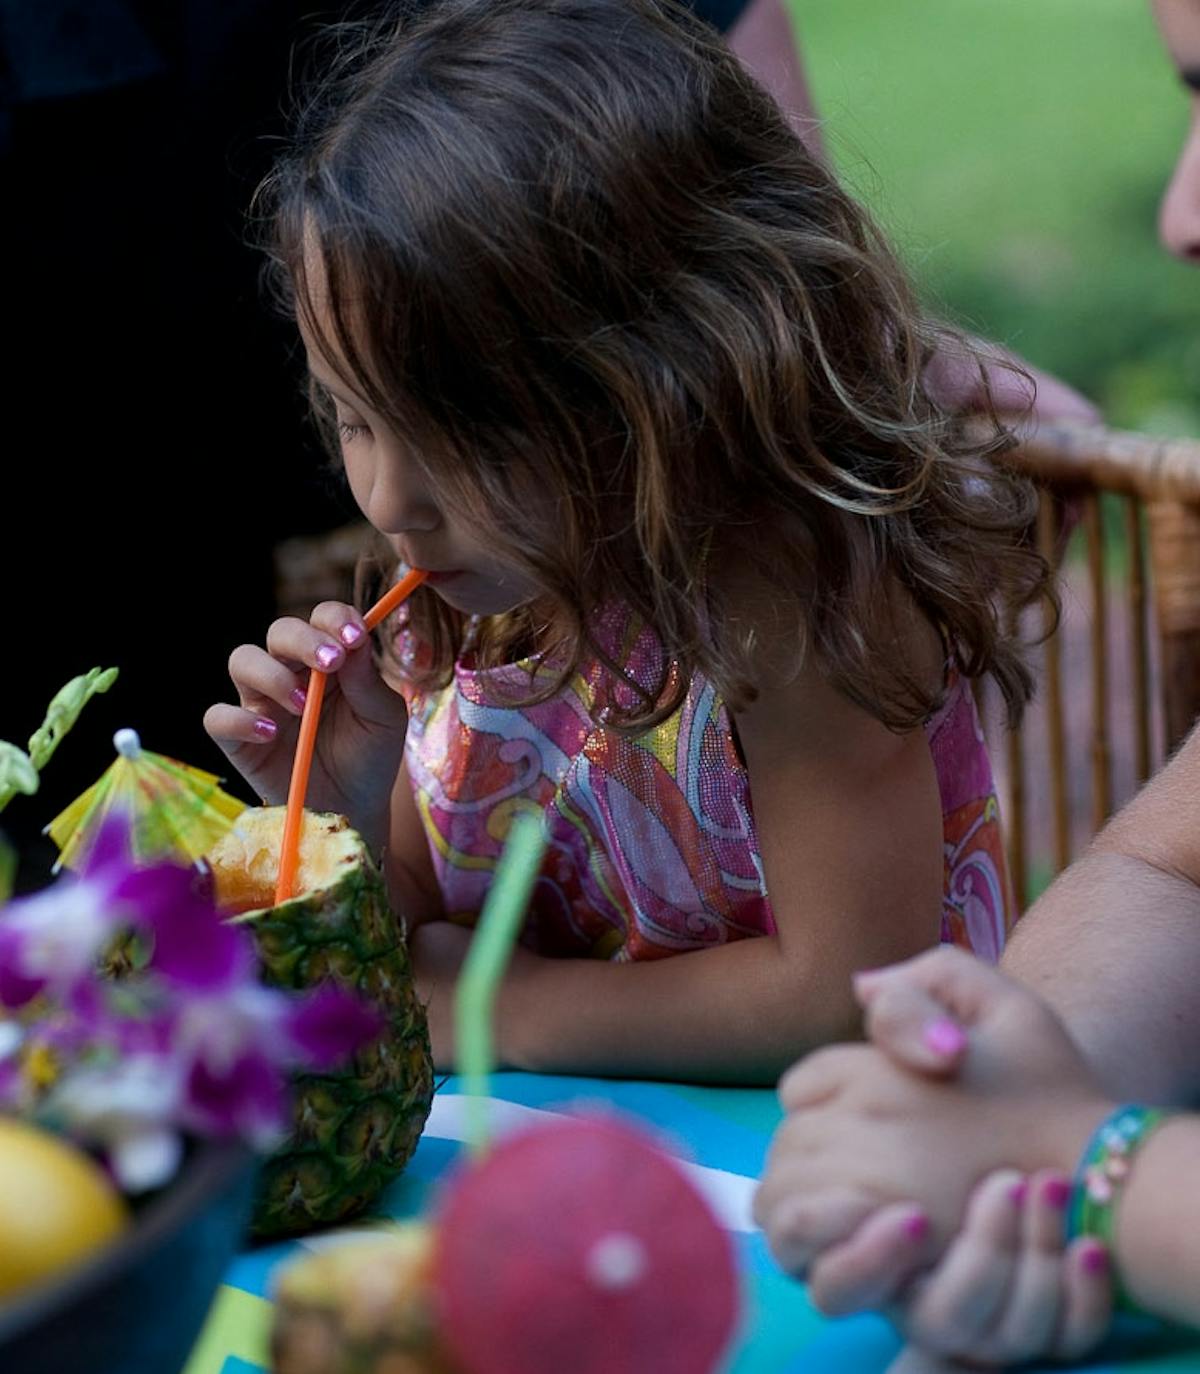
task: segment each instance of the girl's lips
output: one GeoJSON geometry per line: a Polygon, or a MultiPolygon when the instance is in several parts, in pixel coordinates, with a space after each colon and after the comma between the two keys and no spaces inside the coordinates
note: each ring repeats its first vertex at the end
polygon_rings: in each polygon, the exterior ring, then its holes
{"type": "Polygon", "coordinates": [[[427,572],[426,577],[426,581],[434,585],[444,584],[462,575],[462,570],[448,570],[436,572],[427,572]]]}

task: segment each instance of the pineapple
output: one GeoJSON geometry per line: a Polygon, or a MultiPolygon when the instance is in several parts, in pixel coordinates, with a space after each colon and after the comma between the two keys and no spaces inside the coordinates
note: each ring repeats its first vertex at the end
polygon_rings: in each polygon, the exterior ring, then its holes
{"type": "Polygon", "coordinates": [[[409,1161],[429,1112],[433,1090],[433,1071],[425,1013],[414,988],[403,932],[388,909],[382,879],[363,842],[343,816],[305,812],[300,847],[296,898],[272,906],[285,811],[277,807],[247,809],[209,855],[218,902],[253,930],[266,983],[283,988],[308,988],[328,978],[358,991],[389,1017],[390,1031],[341,1070],[298,1075],[294,1085],[294,1120],[289,1140],[264,1164],[252,1229],[259,1238],[286,1236],[343,1220],[368,1206],[409,1161]]]}
{"type": "Polygon", "coordinates": [[[436,1337],[436,1306],[431,1286],[432,1236],[429,1226],[414,1221],[304,1256],[282,1271],[274,1295],[276,1301],[271,1343],[271,1367],[275,1374],[453,1374],[436,1337]]]}

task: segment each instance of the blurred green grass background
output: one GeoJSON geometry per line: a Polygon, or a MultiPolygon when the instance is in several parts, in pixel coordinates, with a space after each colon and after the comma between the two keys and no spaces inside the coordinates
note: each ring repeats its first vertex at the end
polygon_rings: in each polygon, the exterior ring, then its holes
{"type": "Polygon", "coordinates": [[[1111,425],[1177,435],[1200,436],[1200,270],[1171,260],[1156,241],[1157,204],[1182,141],[1187,115],[1186,96],[1141,0],[788,0],[827,144],[841,173],[889,230],[933,311],[997,340],[1073,384],[1099,404],[1111,425]]]}

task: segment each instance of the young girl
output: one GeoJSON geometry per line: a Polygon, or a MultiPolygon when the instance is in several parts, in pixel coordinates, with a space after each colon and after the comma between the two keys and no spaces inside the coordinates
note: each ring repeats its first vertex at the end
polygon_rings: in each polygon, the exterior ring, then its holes
{"type": "Polygon", "coordinates": [[[921,378],[934,341],[880,237],[709,29],[655,0],[448,0],[396,33],[377,34],[335,63],[269,188],[276,267],[306,347],[316,409],[336,438],[353,497],[402,563],[430,571],[376,665],[358,611],[338,603],[272,625],[264,649],[243,645],[230,659],[240,705],[211,707],[205,725],[258,795],[283,799],[309,667],[331,673],[308,804],[346,813],[384,858],[430,1012],[436,1059],[453,1062],[448,997],[514,810],[542,812],[551,838],[524,940],[497,1008],[503,1061],[528,1069],[767,1082],[802,1050],[857,1029],[849,973],[948,939],[995,959],[1011,920],[993,789],[967,679],[990,673],[1018,712],[1030,680],[1003,625],[1043,587],[1044,566],[1019,540],[1030,516],[1029,493],[963,439],[927,397],[921,378]]]}

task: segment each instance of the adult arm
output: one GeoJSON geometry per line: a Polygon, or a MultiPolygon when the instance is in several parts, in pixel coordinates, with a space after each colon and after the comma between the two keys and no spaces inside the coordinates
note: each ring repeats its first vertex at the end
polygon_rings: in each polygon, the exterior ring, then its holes
{"type": "Polygon", "coordinates": [[[1150,1102],[1200,1102],[1200,732],[1194,731],[1169,764],[1099,835],[1087,853],[1058,878],[1017,926],[1001,965],[1032,988],[1056,1010],[1108,1091],[1117,1097],[1150,1102]]]}

